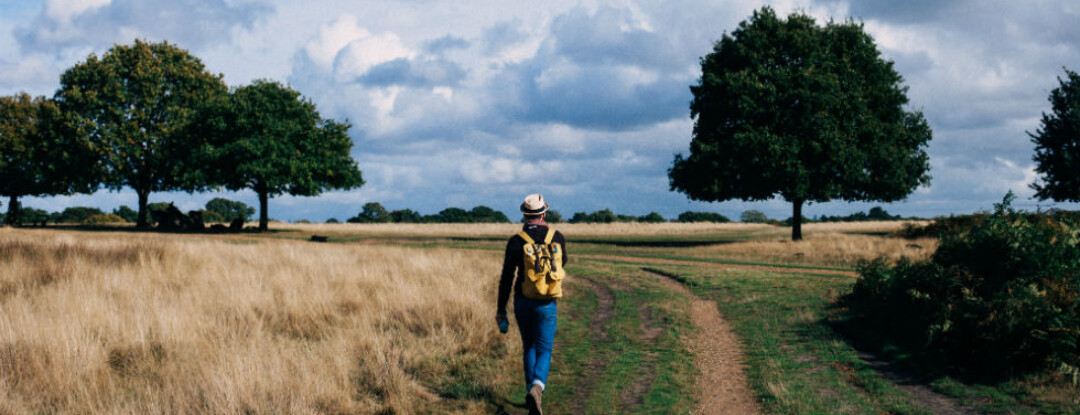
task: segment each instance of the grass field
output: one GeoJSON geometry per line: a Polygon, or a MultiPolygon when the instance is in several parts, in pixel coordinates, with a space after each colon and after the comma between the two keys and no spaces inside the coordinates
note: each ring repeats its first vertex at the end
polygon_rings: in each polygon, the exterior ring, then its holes
{"type": "MultiPolygon", "coordinates": [[[[338,225],[281,225],[264,234],[214,235],[141,233],[128,230],[0,229],[0,413],[525,413],[517,330],[499,336],[493,321],[497,277],[505,240],[519,225],[338,225]],[[314,234],[329,236],[330,244],[306,242],[314,234]]],[[[683,340],[692,331],[687,298],[662,282],[665,277],[678,280],[700,297],[714,300],[743,343],[750,385],[767,414],[923,414],[955,409],[972,413],[1076,413],[1077,390],[1040,380],[1025,380],[1003,385],[967,385],[947,378],[913,389],[848,344],[829,325],[832,301],[855,281],[854,263],[882,255],[923,257],[933,252],[935,241],[889,238],[900,223],[807,224],[801,244],[788,241],[789,229],[764,225],[724,224],[667,224],[557,225],[568,237],[571,259],[566,297],[559,305],[560,320],[545,409],[553,414],[694,413],[696,368],[683,340]],[[959,398],[935,403],[922,395],[935,388],[959,398]]]]}

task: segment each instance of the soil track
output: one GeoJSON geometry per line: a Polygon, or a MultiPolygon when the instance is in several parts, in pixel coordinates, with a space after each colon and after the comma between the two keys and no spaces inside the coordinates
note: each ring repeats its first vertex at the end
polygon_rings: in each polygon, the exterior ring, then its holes
{"type": "MultiPolygon", "coordinates": [[[[614,296],[608,287],[591,279],[583,277],[573,277],[586,285],[588,289],[594,292],[597,298],[597,307],[590,319],[589,327],[592,342],[597,343],[608,341],[605,326],[612,318],[614,314],[614,296]]],[[[595,378],[586,378],[584,382],[576,389],[572,399],[573,404],[572,413],[578,414],[585,413],[585,404],[588,397],[592,394],[595,387],[595,378]]],[[[608,363],[599,355],[595,355],[585,364],[589,373],[600,373],[608,363]]]]}
{"type": "Polygon", "coordinates": [[[659,258],[645,258],[629,256],[609,255],[576,255],[576,257],[608,261],[614,261],[655,265],[672,265],[703,266],[729,269],[765,271],[779,273],[835,275],[858,277],[857,273],[853,271],[810,268],[794,268],[758,265],[736,264],[728,264],[700,261],[678,260],[659,258]]]}
{"type": "Polygon", "coordinates": [[[678,282],[665,275],[654,273],[667,288],[686,296],[691,300],[691,319],[695,329],[692,337],[685,340],[688,348],[694,356],[694,366],[700,371],[696,380],[699,406],[695,413],[708,415],[717,414],[747,415],[762,413],[749,387],[742,362],[741,344],[725,320],[720,314],[714,301],[702,299],[678,282]]]}

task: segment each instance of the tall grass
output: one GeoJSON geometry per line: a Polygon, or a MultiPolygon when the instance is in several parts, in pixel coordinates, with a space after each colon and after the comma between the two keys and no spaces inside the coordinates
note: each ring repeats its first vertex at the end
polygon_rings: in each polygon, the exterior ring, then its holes
{"type": "Polygon", "coordinates": [[[504,396],[503,388],[516,384],[504,367],[493,367],[490,362],[513,361],[517,340],[499,336],[491,327],[498,258],[478,261],[476,254],[434,249],[314,244],[269,240],[246,244],[178,235],[106,234],[0,229],[0,413],[334,413],[489,412],[491,396],[504,396]]]}
{"type": "Polygon", "coordinates": [[[773,263],[804,264],[834,266],[851,266],[862,260],[871,260],[883,255],[895,260],[903,256],[914,259],[925,259],[933,253],[937,246],[937,238],[921,238],[913,240],[866,235],[816,231],[806,235],[802,241],[793,242],[789,239],[762,239],[730,244],[694,248],[686,252],[695,255],[718,256],[729,258],[773,263]]]}

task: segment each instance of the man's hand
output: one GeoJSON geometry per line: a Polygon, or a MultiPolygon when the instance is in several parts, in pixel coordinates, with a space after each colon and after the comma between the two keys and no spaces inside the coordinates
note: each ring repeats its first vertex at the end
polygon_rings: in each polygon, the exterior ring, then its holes
{"type": "Polygon", "coordinates": [[[508,320],[506,316],[505,312],[497,312],[495,319],[498,325],[500,332],[505,334],[508,330],[508,320]]]}

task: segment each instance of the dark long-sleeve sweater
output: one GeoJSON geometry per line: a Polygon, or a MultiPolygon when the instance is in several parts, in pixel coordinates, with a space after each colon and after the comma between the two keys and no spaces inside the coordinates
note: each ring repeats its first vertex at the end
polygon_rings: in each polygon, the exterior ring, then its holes
{"type": "MultiPolygon", "coordinates": [[[[515,300],[523,296],[521,285],[525,278],[523,254],[523,249],[525,242],[519,235],[515,234],[508,240],[504,257],[504,261],[499,285],[497,309],[498,313],[505,313],[511,290],[513,290],[515,300]]],[[[523,230],[537,243],[542,243],[548,230],[548,226],[538,225],[524,225],[523,230]]],[[[564,267],[568,262],[565,238],[560,232],[556,231],[551,242],[558,243],[562,248],[562,263],[564,267]]]]}

